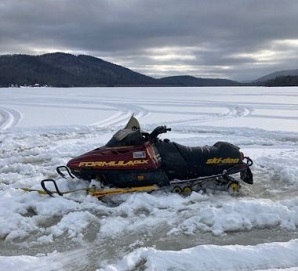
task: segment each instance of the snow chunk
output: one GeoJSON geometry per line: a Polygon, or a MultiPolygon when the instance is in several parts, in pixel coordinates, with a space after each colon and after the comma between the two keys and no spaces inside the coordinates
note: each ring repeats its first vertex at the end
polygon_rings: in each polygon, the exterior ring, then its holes
{"type": "Polygon", "coordinates": [[[255,246],[251,246],[231,245],[227,246],[203,245],[179,251],[163,251],[152,248],[140,248],[127,255],[117,263],[103,267],[98,271],[119,271],[140,269],[145,270],[187,270],[191,271],[202,270],[246,270],[288,268],[297,267],[298,263],[297,250],[298,252],[298,240],[296,239],[288,242],[259,244],[255,246]]]}

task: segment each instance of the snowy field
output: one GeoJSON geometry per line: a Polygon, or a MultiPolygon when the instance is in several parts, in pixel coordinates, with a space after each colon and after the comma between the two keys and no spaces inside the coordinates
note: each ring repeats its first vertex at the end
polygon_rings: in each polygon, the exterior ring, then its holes
{"type": "Polygon", "coordinates": [[[75,88],[67,89],[45,88],[0,88],[0,271],[44,270],[110,270],[176,270],[298,270],[298,87],[287,88],[228,87],[224,88],[75,88]],[[51,197],[33,192],[25,192],[18,188],[40,189],[40,179],[55,178],[65,190],[85,186],[82,182],[63,181],[55,172],[55,167],[65,164],[71,158],[105,144],[112,135],[125,124],[133,113],[139,120],[143,130],[150,131],[158,125],[167,125],[173,131],[163,136],[179,143],[191,146],[211,145],[218,141],[228,141],[240,147],[245,154],[254,160],[253,171],[256,183],[252,186],[243,184],[239,195],[233,196],[223,192],[205,194],[193,193],[187,197],[166,193],[139,193],[112,197],[101,201],[81,193],[70,194],[64,197],[51,197]]]}

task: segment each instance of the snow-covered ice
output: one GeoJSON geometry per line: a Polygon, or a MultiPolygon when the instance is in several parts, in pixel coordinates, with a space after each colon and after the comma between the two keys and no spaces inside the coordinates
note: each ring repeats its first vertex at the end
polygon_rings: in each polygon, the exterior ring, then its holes
{"type": "Polygon", "coordinates": [[[219,88],[10,88],[0,88],[0,270],[201,270],[298,270],[298,88],[225,87],[219,88]],[[235,197],[222,192],[208,194],[194,193],[187,197],[162,192],[129,194],[100,201],[81,192],[53,198],[33,192],[25,192],[18,188],[40,189],[40,179],[55,178],[60,184],[61,190],[81,188],[86,185],[82,182],[62,181],[55,172],[55,168],[66,163],[69,159],[106,143],[116,130],[125,125],[132,113],[138,118],[143,130],[151,130],[159,125],[168,125],[173,131],[163,136],[189,146],[213,144],[217,141],[228,141],[241,147],[242,151],[254,160],[253,171],[255,179],[255,185],[242,184],[242,191],[235,197]]]}

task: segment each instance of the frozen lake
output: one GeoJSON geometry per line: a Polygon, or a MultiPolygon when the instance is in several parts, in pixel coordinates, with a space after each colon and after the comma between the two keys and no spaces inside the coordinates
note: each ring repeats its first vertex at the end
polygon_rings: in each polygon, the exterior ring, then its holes
{"type": "MultiPolygon", "coordinates": [[[[298,87],[284,88],[234,87],[210,88],[18,88],[0,89],[0,270],[202,270],[298,270],[298,91],[298,87]],[[18,189],[24,187],[40,189],[40,180],[47,178],[61,179],[55,172],[55,167],[65,164],[71,158],[105,144],[113,134],[126,123],[132,114],[139,120],[143,130],[150,131],[161,124],[172,128],[172,132],[162,136],[184,145],[193,146],[211,145],[218,141],[228,141],[240,147],[243,152],[254,160],[253,171],[256,183],[251,186],[243,184],[239,195],[232,196],[224,192],[207,194],[193,193],[187,197],[163,193],[140,193],[120,196],[101,201],[81,193],[53,198],[33,192],[29,193],[18,189]]],[[[83,183],[62,181],[65,189],[81,187],[83,183]]]]}

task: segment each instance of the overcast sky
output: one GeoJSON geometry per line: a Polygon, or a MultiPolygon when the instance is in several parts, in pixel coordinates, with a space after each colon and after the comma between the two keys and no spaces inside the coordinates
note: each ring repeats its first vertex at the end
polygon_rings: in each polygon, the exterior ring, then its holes
{"type": "Polygon", "coordinates": [[[254,79],[275,71],[289,69],[298,69],[298,0],[293,0],[0,0],[0,54],[13,54],[17,53],[40,54],[51,52],[66,52],[76,54],[86,54],[95,56],[156,78],[167,76],[188,74],[198,77],[218,77],[239,80],[247,80],[254,79]]]}

